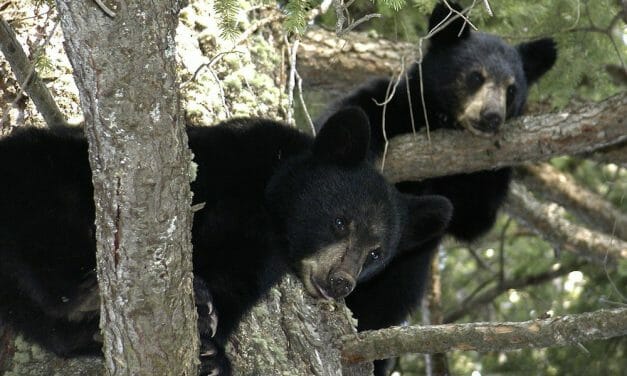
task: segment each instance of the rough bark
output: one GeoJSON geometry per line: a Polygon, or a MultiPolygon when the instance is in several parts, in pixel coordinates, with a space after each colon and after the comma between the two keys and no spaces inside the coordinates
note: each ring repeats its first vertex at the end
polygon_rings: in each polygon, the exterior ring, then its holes
{"type": "Polygon", "coordinates": [[[74,77],[80,92],[94,185],[96,209],[97,269],[101,295],[101,326],[104,336],[104,350],[107,372],[112,375],[191,375],[196,373],[198,350],[195,309],[192,294],[191,219],[189,177],[191,155],[179,113],[179,98],[175,59],[175,33],[179,4],[176,0],[160,2],[140,1],[118,3],[115,18],[108,17],[95,3],[58,0],[57,5],[66,41],[65,48],[74,69],[74,77]]]}
{"type": "Polygon", "coordinates": [[[535,165],[529,164],[521,167],[526,174],[522,179],[524,185],[536,192],[540,192],[544,198],[557,202],[574,214],[587,225],[599,231],[627,240],[627,214],[623,213],[602,197],[577,184],[571,176],[561,172],[549,164],[544,163],[535,165]]]}
{"type": "Polygon", "coordinates": [[[305,293],[299,280],[295,276],[287,275],[276,287],[271,290],[267,297],[253,308],[230,339],[227,349],[237,375],[318,375],[322,376],[341,375],[372,375],[372,363],[367,363],[356,365],[342,365],[339,347],[341,335],[355,333],[354,322],[350,319],[351,315],[344,304],[330,301],[317,301],[305,293]]]}
{"type": "Polygon", "coordinates": [[[510,193],[506,205],[506,210],[512,215],[533,229],[554,245],[556,250],[563,250],[575,253],[597,264],[611,268],[615,268],[620,261],[627,259],[627,243],[615,237],[577,225],[564,218],[558,205],[544,203],[538,200],[520,183],[512,182],[510,193]]]}
{"type": "Polygon", "coordinates": [[[375,331],[369,331],[343,337],[342,355],[345,362],[350,364],[397,356],[408,353],[439,353],[457,350],[466,351],[508,351],[526,348],[540,348],[582,343],[588,341],[618,337],[627,335],[627,307],[613,310],[599,310],[594,312],[520,322],[449,324],[423,327],[419,326],[396,327],[375,331]]]}
{"type": "Polygon", "coordinates": [[[97,375],[102,374],[104,367],[103,359],[98,357],[84,357],[65,359],[60,358],[27,341],[20,335],[14,332],[11,328],[0,325],[0,374],[4,376],[20,376],[24,375],[33,376],[47,376],[53,374],[74,375],[97,375]]]}
{"type": "Polygon", "coordinates": [[[472,136],[461,132],[441,130],[431,132],[430,142],[424,134],[398,136],[391,140],[384,166],[384,173],[392,182],[408,181],[463,172],[468,172],[515,165],[531,161],[543,161],[556,156],[578,154],[620,143],[627,139],[627,93],[621,93],[598,103],[584,105],[573,109],[551,114],[529,116],[509,122],[501,133],[493,138],[484,138],[472,136]]]}

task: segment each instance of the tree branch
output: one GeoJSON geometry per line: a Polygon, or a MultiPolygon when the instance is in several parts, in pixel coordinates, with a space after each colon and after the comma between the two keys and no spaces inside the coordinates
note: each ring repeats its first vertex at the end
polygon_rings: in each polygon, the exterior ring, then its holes
{"type": "Polygon", "coordinates": [[[354,324],[351,319],[351,314],[343,303],[316,300],[305,292],[299,279],[292,275],[286,275],[276,287],[244,317],[236,331],[230,338],[226,349],[234,369],[241,375],[302,375],[313,374],[323,376],[340,375],[347,376],[372,374],[372,363],[342,366],[339,348],[331,345],[340,342],[340,337],[345,334],[355,333],[354,324]]]}
{"type": "Polygon", "coordinates": [[[564,112],[542,115],[528,116],[510,122],[499,135],[493,138],[476,137],[460,131],[439,130],[431,133],[431,142],[422,134],[397,136],[391,140],[386,160],[384,173],[388,179],[394,182],[416,180],[431,177],[517,165],[527,161],[542,161],[560,155],[584,153],[627,140],[626,126],[627,112],[627,93],[621,93],[598,103],[588,104],[564,112]]]}
{"type": "Polygon", "coordinates": [[[371,361],[377,359],[394,357],[409,353],[438,353],[456,350],[469,351],[507,351],[528,348],[540,348],[574,344],[586,341],[605,339],[627,335],[627,308],[609,310],[599,310],[595,312],[521,322],[450,324],[423,327],[419,326],[395,327],[374,331],[368,331],[342,337],[342,356],[345,363],[350,364],[371,361]]]}
{"type": "Polygon", "coordinates": [[[619,260],[627,259],[627,242],[600,232],[593,231],[581,226],[572,223],[563,217],[559,211],[560,207],[556,204],[546,204],[539,201],[520,183],[512,182],[510,193],[506,204],[506,208],[510,214],[529,226],[553,244],[556,249],[569,251],[578,254],[591,261],[611,268],[615,266],[619,260]]]}
{"type": "Polygon", "coordinates": [[[522,180],[525,184],[535,192],[539,191],[550,200],[558,203],[574,213],[587,224],[602,232],[617,236],[623,240],[627,240],[627,216],[618,210],[614,206],[597,194],[577,184],[572,177],[547,164],[543,163],[536,165],[526,165],[521,168],[527,173],[522,180]]]}
{"type": "Polygon", "coordinates": [[[34,67],[30,62],[10,25],[5,20],[0,17],[0,49],[11,67],[21,88],[26,92],[33,101],[37,109],[45,120],[49,127],[53,127],[62,125],[66,125],[65,117],[61,112],[46,86],[40,78],[34,67]]]}
{"type": "Polygon", "coordinates": [[[510,289],[519,289],[544,283],[569,273],[583,266],[583,263],[578,263],[567,267],[562,266],[555,270],[546,271],[541,273],[526,276],[522,278],[510,280],[506,280],[494,287],[473,298],[464,301],[454,310],[445,316],[443,322],[446,323],[451,323],[461,318],[478,307],[491,302],[497,297],[510,289]]]}

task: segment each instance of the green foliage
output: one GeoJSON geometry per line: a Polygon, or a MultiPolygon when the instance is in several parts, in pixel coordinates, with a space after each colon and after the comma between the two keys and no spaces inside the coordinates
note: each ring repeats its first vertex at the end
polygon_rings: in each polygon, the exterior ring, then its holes
{"type": "Polygon", "coordinates": [[[237,23],[237,17],[238,13],[241,9],[239,0],[216,0],[214,3],[214,9],[217,14],[217,19],[219,23],[219,26],[222,31],[222,36],[226,38],[233,39],[238,34],[237,23]]]}
{"type": "Polygon", "coordinates": [[[289,0],[286,5],[284,9],[287,17],[284,23],[284,27],[291,32],[300,33],[304,31],[306,27],[307,23],[307,13],[310,8],[311,3],[307,0],[289,0]]]}
{"type": "Polygon", "coordinates": [[[391,8],[392,9],[396,11],[400,10],[403,6],[407,5],[405,0],[380,0],[380,3],[385,7],[391,8]]]}

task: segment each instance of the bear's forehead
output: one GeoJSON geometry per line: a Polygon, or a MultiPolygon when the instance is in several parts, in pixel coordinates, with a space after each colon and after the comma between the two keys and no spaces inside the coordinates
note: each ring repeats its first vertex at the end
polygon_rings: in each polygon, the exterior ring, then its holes
{"type": "Polygon", "coordinates": [[[511,77],[520,78],[523,73],[522,62],[518,53],[515,48],[507,44],[500,38],[496,36],[477,32],[473,32],[465,41],[458,43],[452,52],[453,60],[460,68],[457,72],[462,73],[474,70],[478,70],[486,72],[491,78],[498,81],[505,80],[511,77]]]}

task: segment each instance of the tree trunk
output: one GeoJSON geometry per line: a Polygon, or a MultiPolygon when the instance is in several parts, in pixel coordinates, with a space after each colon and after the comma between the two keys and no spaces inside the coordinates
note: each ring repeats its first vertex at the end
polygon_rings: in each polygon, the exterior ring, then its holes
{"type": "Polygon", "coordinates": [[[176,0],[159,2],[141,1],[119,3],[115,17],[108,16],[96,3],[58,0],[57,5],[66,41],[66,51],[74,69],[74,78],[79,89],[85,121],[96,206],[97,271],[101,295],[101,326],[104,336],[104,352],[107,371],[112,375],[196,375],[198,352],[196,324],[197,317],[192,296],[191,197],[189,182],[191,155],[181,120],[175,58],[175,32],[180,4],[176,0]]]}

